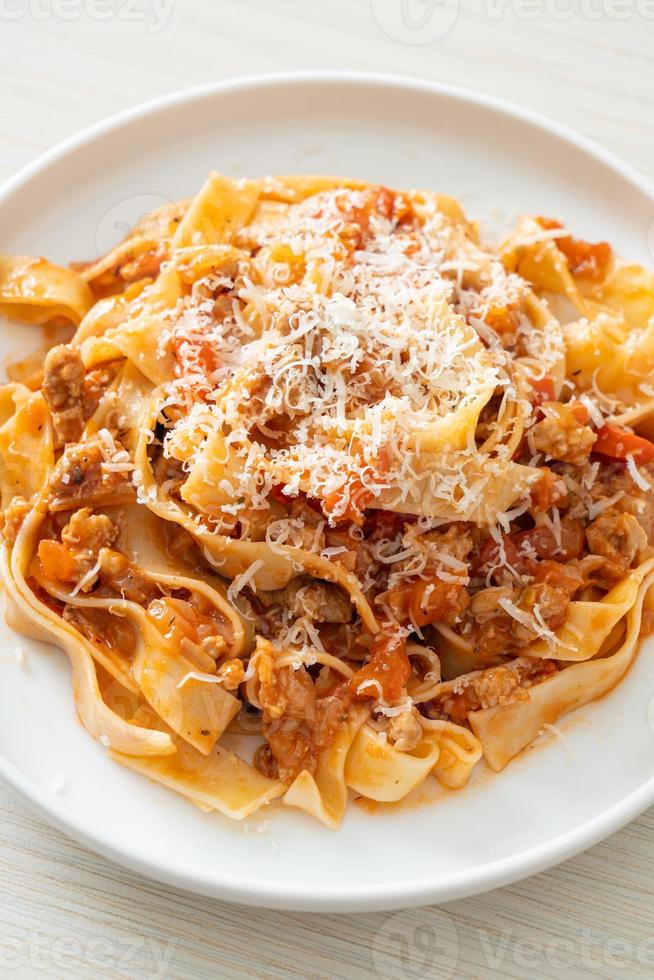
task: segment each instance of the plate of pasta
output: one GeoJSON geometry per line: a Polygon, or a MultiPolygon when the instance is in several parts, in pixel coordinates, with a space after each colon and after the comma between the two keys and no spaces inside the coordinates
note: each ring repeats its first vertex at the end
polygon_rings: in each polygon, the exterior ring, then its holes
{"type": "Polygon", "coordinates": [[[9,183],[0,199],[0,308],[6,379],[0,390],[1,525],[5,604],[0,722],[0,769],[49,819],[99,851],[154,877],[206,894],[275,907],[344,910],[389,908],[459,897],[531,874],[593,843],[654,802],[651,640],[654,622],[654,275],[646,241],[654,198],[646,184],[597,148],[521,111],[463,92],[386,76],[312,75],[238,81],[169,98],[120,117],[64,145],[9,183]]]}

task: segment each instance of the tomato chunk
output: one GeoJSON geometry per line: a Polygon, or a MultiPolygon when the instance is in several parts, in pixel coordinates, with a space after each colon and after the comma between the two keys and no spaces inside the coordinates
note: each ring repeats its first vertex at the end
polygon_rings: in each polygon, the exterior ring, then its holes
{"type": "Polygon", "coordinates": [[[558,474],[546,467],[541,467],[538,480],[533,485],[530,496],[533,510],[544,513],[554,506],[558,506],[566,501],[567,495],[567,489],[564,482],[558,474]]]}
{"type": "Polygon", "coordinates": [[[348,485],[325,496],[323,506],[325,513],[328,517],[335,511],[341,511],[337,519],[342,521],[348,520],[360,526],[364,523],[364,511],[374,500],[374,494],[367,489],[359,478],[355,477],[348,485]],[[344,499],[348,499],[344,510],[342,506],[344,499]]]}
{"type": "Polygon", "coordinates": [[[571,561],[577,558],[582,554],[585,540],[584,529],[581,523],[566,517],[561,523],[561,543],[559,547],[555,536],[548,526],[540,524],[531,529],[515,533],[512,537],[515,545],[519,553],[524,553],[523,543],[527,542],[529,551],[533,550],[540,559],[551,559],[556,557],[563,562],[571,561]]]}
{"type": "Polygon", "coordinates": [[[451,625],[458,620],[469,604],[469,596],[465,587],[456,583],[448,583],[436,578],[408,583],[390,591],[386,599],[388,606],[400,623],[405,624],[410,622],[419,627],[439,622],[443,622],[451,625]]]}
{"type": "Polygon", "coordinates": [[[61,582],[75,582],[77,571],[73,554],[62,543],[48,539],[44,539],[39,543],[37,555],[42,567],[44,576],[48,579],[61,582]]]}
{"type": "Polygon", "coordinates": [[[541,584],[545,584],[557,589],[563,589],[571,597],[584,586],[584,578],[577,568],[554,561],[544,560],[539,563],[534,575],[534,582],[541,584]]]}
{"type": "MultiPolygon", "coordinates": [[[[560,236],[555,241],[556,245],[566,258],[571,273],[591,279],[599,279],[603,277],[612,258],[612,248],[607,242],[589,243],[571,236],[560,236]]],[[[547,218],[540,217],[536,220],[545,229],[554,229],[563,227],[560,222],[547,218]]]]}
{"type": "MultiPolygon", "coordinates": [[[[375,493],[369,489],[359,475],[353,474],[351,478],[340,488],[326,495],[323,500],[323,511],[328,518],[333,517],[333,511],[337,512],[336,521],[349,520],[362,527],[364,523],[364,511],[371,506],[375,499],[375,493]]],[[[373,480],[378,480],[387,472],[390,464],[390,456],[387,448],[382,446],[378,453],[373,466],[367,465],[363,467],[370,475],[373,480]]]]}
{"type": "Polygon", "coordinates": [[[371,659],[350,680],[350,690],[353,696],[359,699],[371,698],[376,699],[380,697],[387,702],[394,702],[400,699],[406,684],[411,674],[411,667],[406,651],[406,640],[396,634],[390,634],[382,631],[374,638],[371,648],[371,659]]]}
{"type": "Polygon", "coordinates": [[[539,379],[533,378],[529,378],[529,383],[535,395],[531,399],[534,405],[540,405],[546,402],[555,400],[555,390],[553,378],[546,376],[539,379]]]}
{"type": "MultiPolygon", "coordinates": [[[[501,552],[500,544],[491,537],[488,537],[473,556],[472,567],[475,574],[480,575],[485,573],[488,567],[495,567],[501,564],[500,556],[501,552]]],[[[533,559],[526,557],[519,547],[520,541],[516,542],[507,535],[503,535],[502,542],[506,563],[520,573],[525,574],[531,574],[535,563],[533,559]]]]}
{"type": "Polygon", "coordinates": [[[504,305],[496,305],[490,307],[484,318],[485,323],[500,336],[514,334],[519,320],[518,312],[510,306],[504,305]]]}
{"type": "Polygon", "coordinates": [[[648,440],[635,434],[610,425],[606,424],[597,430],[597,438],[592,451],[612,458],[624,460],[630,455],[638,462],[644,463],[654,461],[654,444],[648,440]]]}

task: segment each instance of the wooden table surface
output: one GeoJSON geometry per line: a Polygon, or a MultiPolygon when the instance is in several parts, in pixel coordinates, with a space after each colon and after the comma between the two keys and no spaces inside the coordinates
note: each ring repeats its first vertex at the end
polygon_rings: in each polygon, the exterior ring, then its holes
{"type": "MultiPolygon", "coordinates": [[[[305,68],[337,68],[387,70],[457,84],[515,100],[571,126],[621,155],[649,178],[654,178],[653,132],[654,128],[654,4],[649,0],[445,0],[410,0],[403,19],[399,0],[27,0],[0,0],[0,179],[6,178],[55,143],[113,112],[178,88],[242,74],[305,68]]],[[[425,977],[634,977],[654,975],[654,810],[577,859],[511,887],[443,907],[388,914],[325,916],[248,910],[189,895],[139,878],[86,851],[35,817],[9,789],[0,785],[0,976],[233,978],[238,977],[420,978],[425,977]]]]}

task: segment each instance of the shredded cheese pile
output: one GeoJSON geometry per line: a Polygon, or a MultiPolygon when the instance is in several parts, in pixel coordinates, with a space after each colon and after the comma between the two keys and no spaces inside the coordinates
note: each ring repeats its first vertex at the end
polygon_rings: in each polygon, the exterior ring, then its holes
{"type": "MultiPolygon", "coordinates": [[[[234,275],[196,283],[192,296],[183,302],[163,342],[174,347],[181,365],[181,378],[171,384],[166,406],[183,406],[165,439],[165,455],[181,460],[187,473],[201,466],[210,436],[220,432],[227,470],[218,488],[222,500],[210,509],[213,519],[232,521],[269,506],[269,491],[280,484],[288,498],[301,492],[323,503],[331,521],[348,513],[360,497],[399,509],[427,497],[455,505],[464,516],[473,510],[492,481],[502,478],[507,462],[500,445],[492,458],[481,459],[473,435],[480,414],[495,393],[517,398],[507,354],[498,344],[485,345],[483,315],[492,306],[516,306],[526,286],[518,276],[507,274],[497,256],[475,245],[468,226],[445,217],[432,201],[422,205],[420,218],[402,219],[402,196],[370,201],[370,192],[337,190],[315,196],[280,213],[275,222],[249,225],[242,234],[247,250],[234,275]]],[[[522,317],[521,330],[529,332],[529,318],[522,317]]]]}

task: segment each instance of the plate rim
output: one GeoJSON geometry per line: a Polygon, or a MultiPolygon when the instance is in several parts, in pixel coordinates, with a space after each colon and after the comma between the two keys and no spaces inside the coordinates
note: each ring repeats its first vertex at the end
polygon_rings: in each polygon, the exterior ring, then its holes
{"type": "MultiPolygon", "coordinates": [[[[49,824],[120,866],[188,892],[252,906],[316,912],[384,911],[455,900],[507,885],[551,867],[587,849],[636,818],[654,803],[654,776],[617,803],[574,828],[523,852],[462,871],[449,873],[435,881],[433,875],[402,882],[362,885],[286,884],[281,880],[264,884],[230,874],[191,875],[143,858],[130,850],[128,840],[118,849],[103,832],[91,833],[83,820],[25,775],[0,752],[0,777],[26,800],[49,824]]],[[[0,205],[29,182],[72,153],[137,120],[216,95],[293,84],[346,84],[400,89],[453,99],[502,114],[557,138],[593,157],[650,199],[654,207],[654,184],[605,147],[548,117],[513,102],[464,87],[394,73],[340,70],[308,70],[245,75],[177,90],[117,112],[56,144],[0,185],[0,205]]]]}

